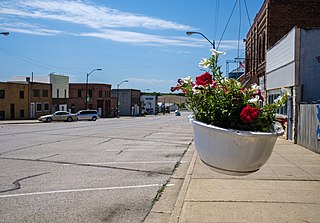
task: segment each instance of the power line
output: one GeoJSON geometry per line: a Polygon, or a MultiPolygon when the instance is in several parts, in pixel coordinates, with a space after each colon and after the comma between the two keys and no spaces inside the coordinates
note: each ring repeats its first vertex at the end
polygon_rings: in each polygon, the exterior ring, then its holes
{"type": "Polygon", "coordinates": [[[2,47],[0,47],[0,51],[1,51],[9,55],[27,63],[40,67],[50,69],[59,69],[70,72],[78,72],[78,71],[66,69],[66,68],[54,65],[52,65],[39,61],[36,60],[22,55],[14,52],[10,50],[6,49],[2,47]]]}
{"type": "Polygon", "coordinates": [[[244,0],[245,7],[248,19],[248,21],[251,28],[251,23],[249,14],[246,2],[246,0],[244,0]]]}
{"type": "Polygon", "coordinates": [[[238,0],[236,0],[235,4],[234,5],[231,13],[229,17],[228,21],[226,25],[219,41],[217,49],[219,49],[220,44],[223,37],[228,26],[234,11],[237,4],[238,0]]]}

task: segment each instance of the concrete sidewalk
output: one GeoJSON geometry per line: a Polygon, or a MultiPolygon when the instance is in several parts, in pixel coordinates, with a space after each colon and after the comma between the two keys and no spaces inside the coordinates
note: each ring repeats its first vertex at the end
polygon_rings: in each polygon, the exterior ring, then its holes
{"type": "Polygon", "coordinates": [[[266,165],[262,167],[259,171],[250,175],[242,177],[235,177],[224,175],[214,172],[200,161],[192,145],[183,159],[185,162],[179,167],[166,188],[159,201],[158,200],[144,222],[163,222],[320,222],[320,155],[306,149],[300,146],[279,138],[272,155],[266,165]]]}

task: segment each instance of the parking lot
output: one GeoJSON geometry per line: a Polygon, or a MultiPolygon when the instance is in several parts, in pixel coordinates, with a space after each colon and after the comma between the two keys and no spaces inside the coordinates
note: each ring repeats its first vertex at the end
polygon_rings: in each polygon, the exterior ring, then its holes
{"type": "Polygon", "coordinates": [[[90,121],[17,124],[0,124],[0,166],[1,170],[0,187],[0,216],[1,222],[142,222],[152,207],[152,203],[159,190],[169,179],[172,173],[192,141],[192,128],[187,119],[187,113],[181,116],[165,115],[142,117],[125,117],[110,119],[100,119],[95,122],[90,121]]]}

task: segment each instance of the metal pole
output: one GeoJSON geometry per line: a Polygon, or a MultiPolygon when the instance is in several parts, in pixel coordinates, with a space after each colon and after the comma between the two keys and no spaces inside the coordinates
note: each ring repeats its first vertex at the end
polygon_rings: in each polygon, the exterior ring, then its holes
{"type": "Polygon", "coordinates": [[[86,78],[86,98],[85,99],[86,101],[85,106],[87,110],[88,108],[88,79],[90,74],[97,70],[97,71],[101,71],[103,69],[97,68],[99,69],[94,69],[89,73],[87,73],[86,78]]]}
{"type": "Polygon", "coordinates": [[[89,76],[87,72],[86,79],[86,95],[85,100],[86,104],[85,102],[85,108],[88,109],[88,78],[89,76]]]}
{"type": "Polygon", "coordinates": [[[194,32],[190,31],[185,33],[188,35],[197,34],[198,34],[202,36],[211,44],[213,49],[215,49],[215,40],[211,41],[203,34],[200,32],[194,32]]]}
{"type": "Polygon", "coordinates": [[[119,119],[119,83],[117,86],[117,116],[119,119]]]}

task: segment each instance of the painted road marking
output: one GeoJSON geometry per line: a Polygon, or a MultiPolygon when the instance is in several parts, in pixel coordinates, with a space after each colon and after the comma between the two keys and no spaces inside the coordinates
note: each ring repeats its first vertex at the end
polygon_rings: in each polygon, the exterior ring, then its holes
{"type": "MultiPolygon", "coordinates": [[[[178,161],[143,161],[133,162],[129,161],[127,162],[112,162],[96,163],[85,163],[83,164],[92,165],[100,165],[117,164],[154,164],[169,163],[173,163],[180,162],[178,161]]],[[[180,161],[181,162],[179,163],[184,163],[187,161],[180,161]]]]}
{"type": "MultiPolygon", "coordinates": [[[[161,184],[150,184],[148,185],[141,185],[131,186],[113,187],[95,188],[74,189],[66,190],[48,191],[40,192],[24,193],[18,194],[0,195],[0,199],[1,198],[18,197],[23,196],[42,195],[47,194],[69,193],[76,192],[96,191],[109,190],[128,189],[144,188],[153,187],[160,187],[163,185],[161,184]]],[[[175,185],[173,184],[168,184],[167,187],[175,185]]]]}

